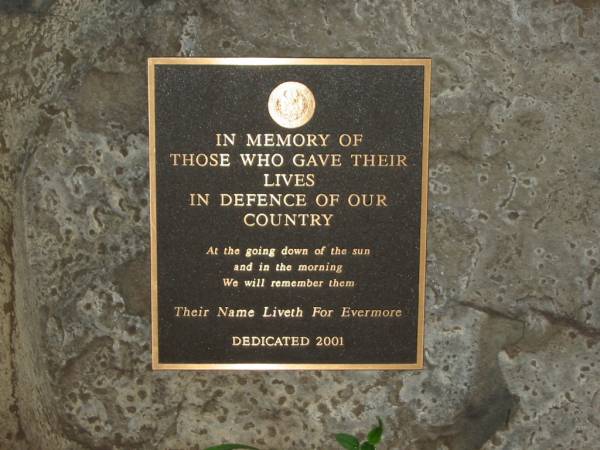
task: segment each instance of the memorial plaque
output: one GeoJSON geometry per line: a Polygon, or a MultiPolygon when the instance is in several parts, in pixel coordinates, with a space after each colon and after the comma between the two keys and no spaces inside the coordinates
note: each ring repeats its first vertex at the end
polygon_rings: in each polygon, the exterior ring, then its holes
{"type": "Polygon", "coordinates": [[[427,59],[215,58],[150,58],[149,63],[149,119],[152,288],[152,362],[155,369],[419,369],[423,363],[429,112],[431,60],[427,59]]]}

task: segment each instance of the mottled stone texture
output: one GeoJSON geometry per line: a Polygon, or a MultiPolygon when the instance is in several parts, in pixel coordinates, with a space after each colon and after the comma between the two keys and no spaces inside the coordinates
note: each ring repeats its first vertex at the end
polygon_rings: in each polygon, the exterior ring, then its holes
{"type": "Polygon", "coordinates": [[[45,6],[35,12],[5,8],[0,14],[0,419],[0,449],[194,449],[228,440],[248,442],[266,449],[332,449],[332,432],[365,430],[380,414],[387,427],[383,448],[408,450],[477,449],[598,449],[600,431],[600,3],[592,0],[554,1],[491,0],[474,2],[370,1],[245,1],[73,1],[5,3],[45,6]],[[146,115],[146,57],[177,56],[432,56],[433,64],[426,369],[419,372],[377,372],[155,373],[150,370],[149,335],[147,122],[146,115]]]}

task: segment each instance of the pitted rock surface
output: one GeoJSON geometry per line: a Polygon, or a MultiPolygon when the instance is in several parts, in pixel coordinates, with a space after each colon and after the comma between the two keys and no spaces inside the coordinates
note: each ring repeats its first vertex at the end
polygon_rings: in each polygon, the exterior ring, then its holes
{"type": "Polygon", "coordinates": [[[6,406],[0,413],[0,449],[199,449],[226,441],[244,442],[265,449],[333,449],[333,433],[366,431],[380,415],[386,427],[382,448],[406,450],[595,449],[600,438],[600,234],[600,3],[592,0],[555,1],[409,2],[370,0],[353,2],[185,1],[7,2],[0,10],[0,299],[2,303],[0,355],[0,398],[6,406]],[[154,372],[150,371],[146,58],[152,56],[313,56],[396,57],[429,56],[433,58],[426,349],[426,368],[419,372],[154,372]]]}

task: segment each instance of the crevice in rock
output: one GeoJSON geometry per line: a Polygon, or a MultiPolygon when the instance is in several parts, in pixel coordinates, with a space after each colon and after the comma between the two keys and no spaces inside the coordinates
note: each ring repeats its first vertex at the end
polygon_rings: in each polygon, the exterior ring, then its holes
{"type": "Polygon", "coordinates": [[[600,338],[600,329],[588,326],[573,318],[560,315],[534,307],[530,310],[540,315],[553,325],[565,327],[574,329],[582,335],[596,340],[600,338]]]}
{"type": "MultiPolygon", "coordinates": [[[[2,245],[6,263],[10,277],[8,281],[8,297],[7,301],[4,305],[4,313],[8,315],[10,324],[9,341],[10,360],[8,362],[10,365],[10,371],[11,395],[12,401],[8,409],[15,416],[17,428],[15,439],[19,441],[23,441],[27,442],[27,437],[24,430],[17,393],[17,380],[16,357],[15,345],[17,330],[17,319],[15,309],[16,296],[15,281],[15,267],[13,253],[14,226],[13,221],[9,218],[7,222],[6,229],[2,238],[2,245]]],[[[4,200],[0,199],[1,204],[3,210],[8,212],[10,210],[4,200]]]]}
{"type": "Polygon", "coordinates": [[[484,313],[490,316],[495,316],[500,318],[517,322],[521,323],[524,328],[524,321],[512,315],[505,312],[499,311],[493,308],[483,305],[479,305],[475,303],[468,301],[459,301],[458,304],[466,307],[471,308],[484,313]]]}

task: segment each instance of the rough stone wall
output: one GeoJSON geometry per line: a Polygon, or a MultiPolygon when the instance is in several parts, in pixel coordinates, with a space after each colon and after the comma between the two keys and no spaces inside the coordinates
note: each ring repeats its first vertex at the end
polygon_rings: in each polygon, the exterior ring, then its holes
{"type": "Polygon", "coordinates": [[[598,449],[600,432],[600,2],[592,0],[555,1],[507,0],[469,1],[181,1],[1,1],[0,6],[0,397],[0,449],[189,449],[231,440],[277,450],[334,448],[332,432],[365,430],[379,414],[387,427],[383,448],[405,450],[598,449]],[[419,372],[377,372],[155,373],[150,370],[149,333],[148,183],[146,97],[146,57],[175,56],[432,56],[433,62],[426,354],[426,369],[419,372]]]}

